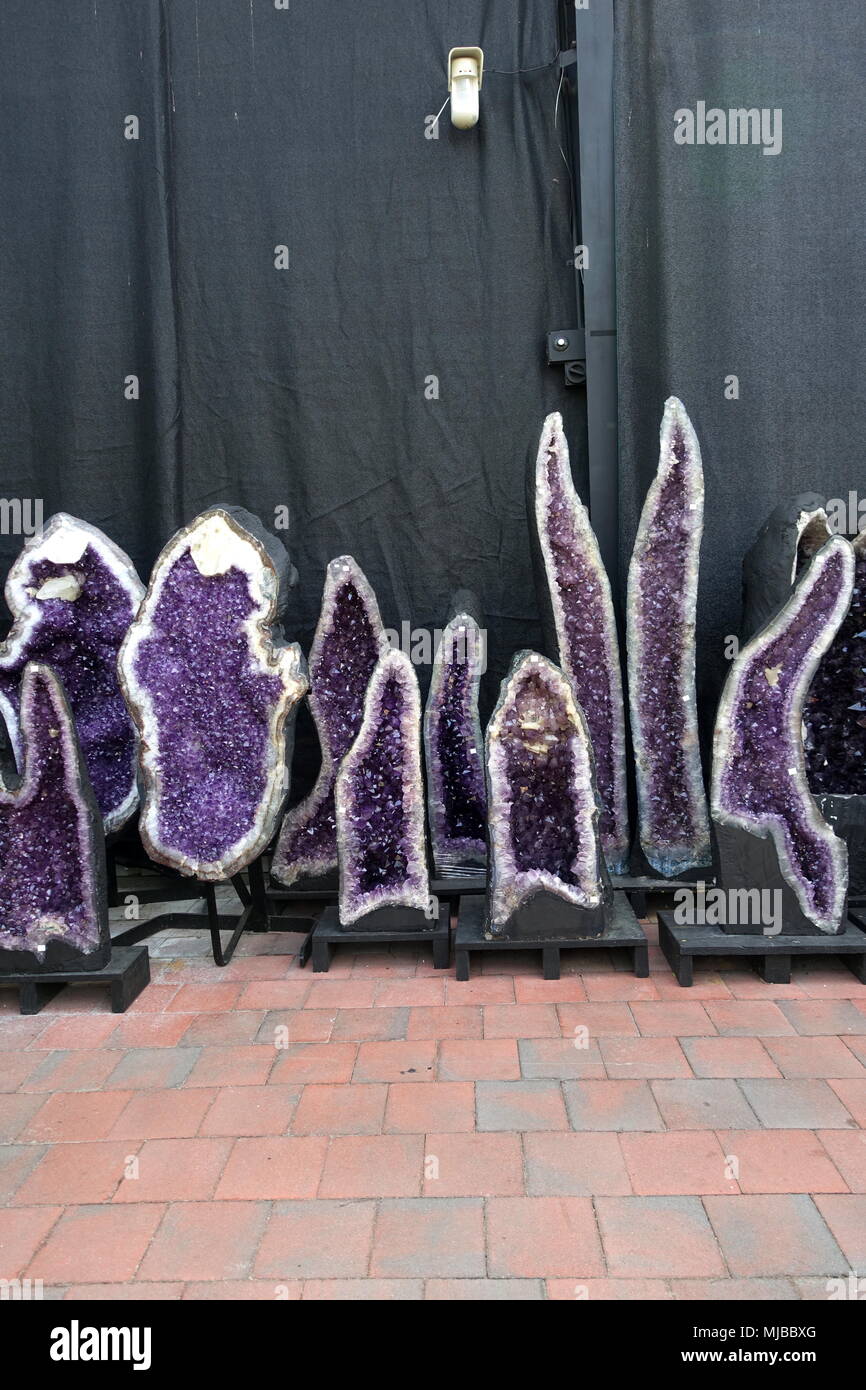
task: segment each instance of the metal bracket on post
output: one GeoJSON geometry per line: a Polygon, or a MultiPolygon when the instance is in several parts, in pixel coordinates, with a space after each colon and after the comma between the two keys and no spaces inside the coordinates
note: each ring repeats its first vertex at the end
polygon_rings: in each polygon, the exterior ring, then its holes
{"type": "Polygon", "coordinates": [[[547,335],[547,360],[549,365],[564,365],[565,385],[582,385],[586,379],[586,360],[585,337],[583,329],[573,329],[557,330],[547,335]]]}

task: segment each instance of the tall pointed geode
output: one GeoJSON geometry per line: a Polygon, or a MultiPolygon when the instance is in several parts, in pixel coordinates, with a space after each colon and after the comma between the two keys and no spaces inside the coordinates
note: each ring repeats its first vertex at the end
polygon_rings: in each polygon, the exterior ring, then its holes
{"type": "Polygon", "coordinates": [[[376,909],[397,907],[428,911],[429,887],[426,853],[420,727],[420,696],[415,672],[407,655],[394,649],[379,660],[365,694],[363,719],[358,736],[342,763],[336,782],[336,806],[340,877],[339,912],[341,924],[349,926],[376,909]]]}
{"type": "Polygon", "coordinates": [[[810,786],[814,794],[866,796],[866,530],[854,538],[855,574],[850,607],[832,643],[820,662],[809,690],[804,710],[807,767],[810,786]]]}
{"type": "Polygon", "coordinates": [[[436,651],[424,719],[424,736],[428,789],[428,807],[432,853],[437,874],[446,874],[462,867],[483,867],[486,862],[486,797],[483,744],[478,708],[479,685],[485,662],[484,639],[477,600],[465,590],[454,595],[451,612],[436,651]]]}
{"type": "Polygon", "coordinates": [[[143,843],[150,858],[209,882],[231,877],[260,853],[271,838],[288,784],[287,739],[296,705],[307,689],[305,664],[298,644],[280,645],[272,625],[280,603],[278,569],[270,552],[286,551],[249,513],[243,526],[232,509],[215,507],[203,513],[171,539],[157,559],[145,599],[120,651],[119,666],[124,692],[139,729],[143,800],[140,828],[143,843]]]}
{"type": "Polygon", "coordinates": [[[0,781],[0,973],[21,973],[36,970],[101,968],[110,957],[102,818],[88,778],[69,703],[55,671],[42,663],[27,663],[22,676],[19,711],[23,775],[0,781]]]}
{"type": "Polygon", "coordinates": [[[535,895],[546,891],[579,909],[598,909],[602,904],[605,888],[603,858],[598,835],[599,812],[594,782],[592,748],[587,725],[569,682],[555,665],[535,653],[524,651],[515,656],[486,733],[489,850],[490,858],[488,886],[489,928],[492,935],[502,934],[510,918],[535,895]]]}
{"type": "Polygon", "coordinates": [[[743,648],[733,665],[722,694],[715,729],[711,808],[722,850],[721,886],[761,889],[764,883],[732,882],[736,875],[748,877],[747,855],[737,851],[729,857],[727,873],[722,842],[727,827],[773,842],[783,880],[789,885],[805,921],[826,934],[844,931],[848,851],[819,813],[808,787],[802,736],[803,707],[810,682],[849,607],[854,579],[854,552],[847,540],[834,536],[816,554],[787,603],[774,619],[743,648]]]}
{"type": "Polygon", "coordinates": [[[761,528],[754,542],[743,559],[743,615],[740,634],[747,640],[768,623],[788,600],[799,576],[811,558],[832,534],[826,509],[826,499],[820,494],[809,492],[787,499],[776,506],[761,528]]]}
{"type": "Polygon", "coordinates": [[[137,611],[145,590],[129,557],[95,526],[60,512],[29,540],[10,570],[4,593],[15,622],[0,650],[0,713],[4,717],[19,766],[22,751],[18,717],[21,675],[28,661],[50,664],[62,682],[70,704],[82,750],[107,833],[118,829],[134,812],[138,803],[135,729],[124,702],[117,676],[117,655],[124,636],[137,611]]]}
{"type": "Polygon", "coordinates": [[[540,563],[540,600],[545,622],[545,640],[574,689],[591,734],[601,809],[601,840],[610,873],[620,874],[627,871],[629,852],[624,709],[617,631],[610,586],[587,511],[577,494],[571,476],[568,447],[558,412],[545,419],[533,473],[530,497],[531,526],[540,563]]]}
{"type": "Polygon", "coordinates": [[[334,788],[339,765],[358,734],[363,714],[365,692],[377,662],[388,646],[375,595],[360,567],[351,556],[341,556],[328,564],[320,616],[309,657],[310,685],[308,700],[320,741],[321,767],[313,791],[284,817],[273,859],[272,876],[288,886],[301,877],[314,877],[338,869],[334,788]]]}
{"type": "Polygon", "coordinates": [[[681,402],[673,396],[666,402],[661,427],[658,471],[645,500],[628,575],[627,640],[631,731],[635,758],[639,842],[650,867],[667,878],[712,863],[710,831],[701,765],[695,686],[695,627],[700,548],[703,526],[704,488],[700,447],[690,420],[681,402]]]}

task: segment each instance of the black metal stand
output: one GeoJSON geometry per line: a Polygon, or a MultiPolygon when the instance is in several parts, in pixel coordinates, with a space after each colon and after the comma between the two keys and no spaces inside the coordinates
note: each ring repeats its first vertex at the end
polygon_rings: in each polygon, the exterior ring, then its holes
{"type": "Polygon", "coordinates": [[[450,926],[448,914],[443,914],[434,922],[415,909],[386,909],[367,915],[366,921],[379,920],[382,924],[341,926],[337,907],[333,905],[326,908],[311,934],[313,971],[319,973],[329,969],[333,946],[340,944],[399,944],[406,943],[429,944],[433,947],[433,961],[435,969],[447,969],[450,962],[450,926]],[[383,913],[393,914],[386,918],[383,913]]]}
{"type": "MultiPolygon", "coordinates": [[[[257,909],[242,877],[238,874],[230,880],[242,905],[241,917],[220,916],[217,910],[215,884],[191,880],[196,886],[196,897],[204,899],[207,909],[206,920],[201,915],[187,912],[162,913],[113,937],[113,946],[130,946],[169,928],[173,930],[201,930],[206,925],[210,932],[213,960],[218,967],[228,964],[244,931],[256,929],[257,909]],[[232,933],[227,945],[223,946],[220,933],[230,929],[232,933]]],[[[258,930],[267,930],[267,925],[259,926],[258,930]]]]}
{"type": "Polygon", "coordinates": [[[108,963],[97,969],[43,972],[38,974],[21,973],[0,976],[0,985],[18,988],[20,1014],[35,1015],[65,985],[90,984],[107,984],[110,989],[111,1012],[123,1013],[147,985],[150,979],[148,950],[144,947],[128,947],[113,948],[111,958],[108,963]]]}
{"type": "Polygon", "coordinates": [[[553,980],[560,979],[561,951],[571,949],[624,949],[631,952],[634,974],[643,979],[649,972],[647,939],[625,894],[615,893],[609,920],[603,933],[582,938],[572,933],[533,939],[518,937],[491,937],[486,932],[486,901],[479,897],[468,897],[460,901],[455,941],[456,978],[464,981],[470,979],[470,954],[475,951],[536,950],[541,951],[543,978],[553,980]]]}
{"type": "Polygon", "coordinates": [[[763,979],[771,983],[790,983],[792,956],[839,956],[859,980],[866,983],[866,932],[861,929],[866,923],[851,913],[844,932],[834,935],[815,933],[806,935],[784,934],[769,936],[752,932],[737,934],[717,926],[693,926],[676,924],[671,913],[663,911],[658,914],[660,946],[679,984],[686,988],[693,984],[693,964],[695,957],[741,955],[753,958],[763,979]]]}

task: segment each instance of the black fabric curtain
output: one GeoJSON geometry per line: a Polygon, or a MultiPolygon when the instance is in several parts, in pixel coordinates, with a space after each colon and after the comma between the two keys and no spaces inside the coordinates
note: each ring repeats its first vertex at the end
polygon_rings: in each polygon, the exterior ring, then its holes
{"type": "MultiPolygon", "coordinates": [[[[41,500],[46,517],[61,508],[99,525],[131,554],[144,578],[168,534],[210,503],[237,501],[271,524],[289,507],[291,548],[302,578],[287,619],[288,635],[310,645],[327,560],[350,551],[375,585],[387,626],[441,627],[451,591],[464,584],[481,595],[490,636],[485,711],[514,650],[541,642],[524,511],[524,465],[547,411],[564,411],[578,489],[584,490],[583,394],[544,362],[545,333],[575,321],[570,182],[554,118],[559,82],[556,0],[292,0],[287,9],[270,0],[6,0],[0,9],[1,188],[0,391],[2,497],[41,500]],[[459,133],[444,112],[434,141],[429,122],[445,101],[447,49],[472,42],[485,48],[481,124],[459,133]]],[[[680,394],[701,432],[707,475],[707,525],[700,598],[701,684],[712,696],[725,670],[723,637],[738,630],[740,557],[779,495],[811,487],[835,495],[866,486],[863,461],[864,255],[862,128],[866,12],[859,0],[816,6],[809,0],[619,0],[616,7],[618,279],[623,561],[656,460],[658,423],[666,394],[680,394]],[[783,108],[783,151],[675,145],[674,111],[698,103],[783,108]],[[739,400],[724,399],[727,375],[739,377],[739,400]]],[[[1,534],[0,567],[5,575],[22,537],[1,534]]],[[[301,729],[301,769],[315,766],[314,739],[301,729]]]]}

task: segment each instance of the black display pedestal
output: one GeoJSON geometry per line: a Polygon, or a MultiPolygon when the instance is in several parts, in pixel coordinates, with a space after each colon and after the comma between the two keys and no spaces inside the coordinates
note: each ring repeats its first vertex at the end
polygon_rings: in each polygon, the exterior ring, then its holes
{"type": "Polygon", "coordinates": [[[443,912],[437,920],[432,920],[419,910],[406,908],[384,908],[371,913],[349,926],[341,926],[337,907],[333,905],[326,908],[311,934],[313,972],[323,972],[329,969],[333,946],[343,944],[385,944],[412,943],[432,945],[434,968],[447,969],[450,962],[450,927],[448,914],[443,912]]]}
{"type": "Polygon", "coordinates": [[[703,881],[710,885],[715,881],[712,869],[696,871],[696,878],[665,879],[661,877],[641,874],[611,875],[610,882],[614,889],[625,893],[638,916],[645,916],[647,909],[647,894],[671,893],[684,888],[693,889],[699,881],[703,881]]]}
{"type": "Polygon", "coordinates": [[[0,985],[18,988],[20,1014],[35,1015],[66,984],[108,984],[110,989],[111,1010],[114,1014],[124,1012],[150,981],[148,949],[142,946],[113,947],[110,960],[100,967],[85,969],[48,971],[4,975],[0,976],[0,985]]]}
{"type": "MultiPolygon", "coordinates": [[[[551,922],[551,932],[547,935],[492,937],[486,933],[486,900],[477,896],[461,897],[455,938],[456,978],[461,981],[470,979],[470,954],[475,951],[538,950],[542,953],[543,978],[555,980],[560,978],[561,950],[594,948],[627,950],[631,952],[634,974],[642,978],[649,974],[647,940],[625,893],[615,893],[608,911],[608,919],[602,931],[590,936],[577,936],[574,931],[568,932],[556,922],[551,922]]],[[[570,909],[576,918],[580,909],[570,909]]],[[[568,911],[568,904],[561,904],[568,911]]]]}
{"type": "Polygon", "coordinates": [[[663,911],[658,914],[659,944],[679,984],[684,987],[692,986],[694,957],[744,955],[755,960],[762,978],[769,983],[790,983],[792,956],[839,956],[859,980],[866,983],[866,934],[857,923],[853,914],[849,916],[844,932],[834,935],[815,932],[807,934],[780,933],[774,936],[745,932],[740,934],[715,926],[678,925],[670,912],[663,911]]]}

